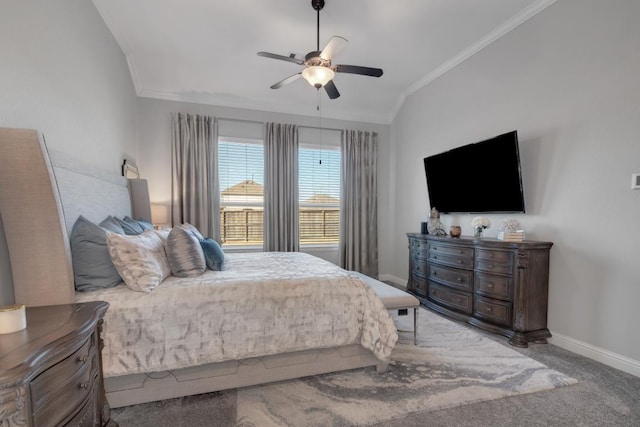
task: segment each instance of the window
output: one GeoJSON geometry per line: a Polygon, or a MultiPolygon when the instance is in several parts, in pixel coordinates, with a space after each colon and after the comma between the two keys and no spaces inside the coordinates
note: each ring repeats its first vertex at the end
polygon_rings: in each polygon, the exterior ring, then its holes
{"type": "MultiPolygon", "coordinates": [[[[264,184],[264,150],[263,141],[247,139],[220,137],[218,143],[218,169],[220,184],[220,226],[222,245],[227,246],[263,246],[264,184]]],[[[340,185],[340,147],[336,145],[322,145],[309,143],[301,143],[299,149],[299,224],[301,245],[337,244],[339,239],[340,185]]]]}
{"type": "Polygon", "coordinates": [[[299,196],[300,204],[299,217],[300,245],[327,244],[337,244],[339,240],[340,184],[340,146],[322,146],[307,144],[301,144],[299,148],[299,196]]]}
{"type": "Polygon", "coordinates": [[[263,142],[258,140],[219,138],[218,143],[218,166],[220,185],[220,226],[222,245],[248,245],[257,246],[262,245],[263,240],[264,184],[264,155],[263,142]]]}

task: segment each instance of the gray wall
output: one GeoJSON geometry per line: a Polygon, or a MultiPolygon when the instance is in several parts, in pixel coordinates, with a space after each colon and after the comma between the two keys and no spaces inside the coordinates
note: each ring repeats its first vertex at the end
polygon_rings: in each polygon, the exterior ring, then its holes
{"type": "MultiPolygon", "coordinates": [[[[515,129],[519,132],[525,198],[527,214],[516,216],[531,239],[552,241],[548,322],[556,343],[606,358],[609,351],[620,357],[640,375],[640,344],[636,317],[640,295],[640,190],[631,191],[631,173],[640,172],[640,29],[637,22],[640,12],[640,1],[561,0],[555,3],[530,20],[408,98],[392,125],[391,135],[395,150],[394,182],[396,211],[392,222],[384,225],[392,230],[393,247],[390,273],[406,279],[408,260],[406,232],[418,230],[418,223],[427,217],[428,198],[422,160],[426,156],[515,129]]],[[[445,225],[460,224],[464,234],[471,234],[471,215],[443,215],[445,225]]],[[[493,224],[486,234],[495,238],[502,215],[488,215],[493,224]]],[[[477,182],[464,183],[488,192],[479,176],[477,182]]]]}
{"type": "MultiPolygon", "coordinates": [[[[317,127],[320,123],[318,117],[303,116],[233,108],[167,101],[145,98],[138,98],[138,107],[140,153],[144,153],[140,158],[138,164],[142,177],[149,179],[150,198],[152,202],[166,202],[170,200],[171,182],[171,129],[170,112],[178,112],[211,115],[220,118],[265,122],[270,121],[317,127]]],[[[323,118],[321,125],[326,128],[371,130],[378,133],[379,165],[378,177],[379,187],[379,224],[389,223],[390,219],[389,188],[390,176],[389,153],[390,149],[389,140],[390,126],[378,124],[328,119],[323,118]]],[[[232,127],[236,136],[241,136],[246,131],[245,137],[263,137],[261,127],[253,123],[237,122],[230,126],[230,122],[222,120],[221,126],[228,128],[232,127]]],[[[337,264],[338,258],[337,250],[323,250],[310,251],[316,255],[333,262],[337,264]]],[[[380,242],[388,241],[390,229],[381,227],[380,242]]],[[[386,247],[380,247],[380,258],[388,259],[391,255],[386,253],[386,247]]]]}
{"type": "MultiPolygon", "coordinates": [[[[83,0],[30,0],[20,1],[0,0],[0,127],[33,128],[42,130],[49,148],[68,153],[84,162],[113,173],[118,173],[123,159],[135,159],[137,155],[136,112],[136,97],[124,55],[91,2],[83,0]]],[[[10,267],[3,228],[0,228],[0,305],[14,302],[10,267]]]]}

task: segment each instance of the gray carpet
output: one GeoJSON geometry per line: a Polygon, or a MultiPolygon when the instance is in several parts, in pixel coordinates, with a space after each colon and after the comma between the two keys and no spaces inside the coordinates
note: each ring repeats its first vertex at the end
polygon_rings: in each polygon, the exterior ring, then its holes
{"type": "MultiPolygon", "coordinates": [[[[578,380],[578,384],[520,395],[513,393],[510,397],[485,399],[479,403],[473,403],[473,399],[445,409],[412,407],[407,413],[394,414],[374,424],[367,420],[367,425],[390,426],[502,426],[534,426],[538,425],[567,426],[640,426],[640,379],[550,345],[533,345],[528,349],[516,349],[506,344],[506,339],[489,334],[479,333],[483,338],[534,360],[578,380]]],[[[127,407],[113,410],[112,417],[123,426],[216,426],[261,425],[249,416],[242,403],[247,401],[247,389],[241,389],[127,407]]],[[[333,416],[319,404],[314,419],[325,421],[315,425],[353,425],[358,423],[333,416]]],[[[420,339],[423,345],[435,331],[423,327],[420,331],[420,339]]],[[[300,420],[284,411],[290,425],[301,425],[300,420]]],[[[412,334],[402,333],[402,342],[410,342],[412,334]]],[[[479,330],[457,323],[461,328],[470,330],[475,335],[479,330]]],[[[425,311],[423,317],[432,314],[425,311]]],[[[318,379],[314,377],[312,383],[317,383],[318,379]]],[[[359,372],[366,376],[370,374],[359,372]]]]}

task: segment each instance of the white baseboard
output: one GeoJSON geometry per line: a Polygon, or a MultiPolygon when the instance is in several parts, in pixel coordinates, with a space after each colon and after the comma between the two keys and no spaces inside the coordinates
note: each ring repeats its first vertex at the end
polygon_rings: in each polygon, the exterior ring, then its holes
{"type": "Polygon", "coordinates": [[[635,360],[609,351],[575,339],[555,332],[551,331],[552,337],[548,341],[550,343],[567,350],[597,361],[614,368],[636,376],[640,377],[640,361],[635,360]]]}
{"type": "Polygon", "coordinates": [[[379,274],[378,279],[378,280],[383,281],[388,281],[393,282],[393,283],[406,288],[407,282],[407,281],[390,274],[379,274]]]}
{"type": "MultiPolygon", "coordinates": [[[[632,375],[640,377],[640,361],[635,360],[590,344],[575,339],[556,332],[551,331],[553,337],[548,340],[550,343],[569,351],[581,355],[632,375]]],[[[396,276],[388,274],[379,274],[378,280],[383,281],[389,281],[393,283],[406,288],[407,281],[396,276]]]]}

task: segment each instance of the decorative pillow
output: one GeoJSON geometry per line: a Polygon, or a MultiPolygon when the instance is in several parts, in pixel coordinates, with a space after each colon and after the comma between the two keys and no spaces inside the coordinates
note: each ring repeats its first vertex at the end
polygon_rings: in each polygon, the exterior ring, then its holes
{"type": "Polygon", "coordinates": [[[198,276],[204,272],[206,268],[206,264],[204,254],[200,242],[201,237],[196,237],[200,234],[196,228],[186,222],[185,224],[174,227],[169,234],[165,245],[171,271],[174,276],[181,277],[193,277],[198,276]]]}
{"type": "Polygon", "coordinates": [[[74,274],[75,290],[83,292],[112,287],[122,283],[122,279],[111,260],[107,245],[107,230],[93,223],[80,215],[72,229],[70,241],[74,274]]]}
{"type": "Polygon", "coordinates": [[[116,217],[113,217],[123,229],[126,235],[136,235],[141,234],[144,230],[141,225],[134,220],[128,217],[123,218],[125,219],[120,219],[116,217]],[[129,218],[129,220],[126,219],[129,218]]]}
{"type": "MultiPolygon", "coordinates": [[[[122,227],[117,220],[112,216],[110,215],[102,221],[99,225],[106,230],[120,234],[125,234],[125,233],[122,227]]],[[[106,235],[105,237],[105,243],[106,241],[106,235]]]]}
{"type": "Polygon", "coordinates": [[[206,267],[211,270],[216,271],[222,271],[225,258],[223,250],[219,244],[214,240],[210,238],[206,238],[201,240],[200,239],[200,243],[205,257],[206,267]]]}
{"type": "Polygon", "coordinates": [[[134,222],[138,225],[145,231],[149,230],[153,230],[154,228],[153,224],[141,219],[134,219],[127,216],[125,216],[123,221],[130,222],[134,222]]]}
{"type": "Polygon", "coordinates": [[[146,231],[137,235],[119,235],[111,232],[107,232],[107,243],[110,255],[114,265],[127,286],[133,290],[148,293],[158,286],[171,272],[162,240],[154,231],[146,231]]]}

